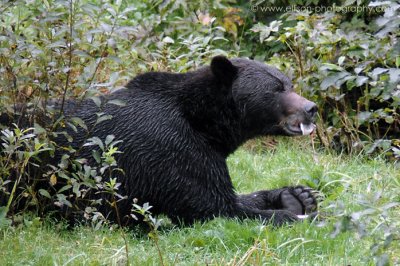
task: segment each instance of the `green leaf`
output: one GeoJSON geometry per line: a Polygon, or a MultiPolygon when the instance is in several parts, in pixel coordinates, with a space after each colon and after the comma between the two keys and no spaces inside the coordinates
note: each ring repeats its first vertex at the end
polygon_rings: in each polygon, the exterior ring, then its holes
{"type": "Polygon", "coordinates": [[[94,159],[95,159],[97,163],[101,163],[101,157],[98,151],[96,150],[92,150],[92,155],[94,159]]]}
{"type": "Polygon", "coordinates": [[[360,112],[358,115],[359,123],[362,124],[367,121],[369,121],[369,120],[371,117],[372,113],[367,111],[363,111],[365,112],[360,112]]]}
{"type": "Polygon", "coordinates": [[[105,138],[105,143],[107,147],[115,138],[115,136],[113,135],[107,135],[106,140],[105,138]]]}
{"type": "Polygon", "coordinates": [[[368,81],[368,77],[364,76],[358,76],[356,79],[356,86],[359,87],[366,83],[368,81]]]}
{"type": "Polygon", "coordinates": [[[21,140],[33,138],[37,135],[34,134],[28,134],[23,136],[19,139],[21,140]]]}
{"type": "Polygon", "coordinates": [[[319,69],[324,70],[329,70],[338,71],[342,71],[345,70],[341,67],[335,64],[327,63],[323,63],[321,68],[319,69]]]}
{"type": "Polygon", "coordinates": [[[38,135],[43,134],[47,133],[46,132],[46,131],[42,126],[35,122],[34,125],[34,134],[38,135]]]}
{"type": "Polygon", "coordinates": [[[73,183],[72,192],[73,190],[73,192],[78,198],[81,197],[80,184],[79,182],[77,182],[73,183]]]}
{"type": "Polygon", "coordinates": [[[82,146],[91,146],[95,145],[100,147],[101,150],[104,150],[104,145],[100,138],[96,137],[93,137],[86,140],[89,141],[82,146]]]}
{"type": "Polygon", "coordinates": [[[385,122],[389,124],[392,124],[394,122],[394,118],[391,116],[386,116],[385,118],[385,122]]]}
{"type": "Polygon", "coordinates": [[[62,187],[58,192],[59,193],[61,193],[71,188],[73,186],[69,185],[66,185],[62,187]]]}
{"type": "Polygon", "coordinates": [[[99,117],[96,122],[96,124],[100,124],[102,122],[112,119],[112,115],[104,115],[100,117],[99,117]]]}
{"type": "Polygon", "coordinates": [[[61,203],[68,206],[68,207],[72,207],[72,205],[70,201],[68,199],[67,201],[66,195],[62,194],[57,194],[57,197],[60,203],[61,203]]]}
{"type": "Polygon", "coordinates": [[[343,63],[346,57],[344,56],[340,56],[338,60],[338,64],[340,67],[343,63]]]}
{"type": "Polygon", "coordinates": [[[70,120],[75,124],[73,125],[77,125],[79,126],[87,131],[88,129],[85,123],[81,118],[77,117],[72,117],[70,120]]]}
{"type": "Polygon", "coordinates": [[[78,131],[76,127],[73,123],[68,122],[66,123],[76,134],[78,131]]]}
{"type": "Polygon", "coordinates": [[[371,73],[371,77],[375,80],[377,80],[379,75],[380,75],[387,72],[388,70],[389,72],[389,69],[383,68],[377,67],[379,68],[375,68],[371,73]]]}
{"type": "Polygon", "coordinates": [[[164,37],[162,41],[165,43],[169,44],[173,44],[174,42],[174,41],[171,37],[167,36],[165,37],[164,37]]]}
{"type": "Polygon", "coordinates": [[[11,226],[12,222],[10,218],[9,220],[7,217],[8,209],[6,206],[1,206],[0,209],[0,228],[5,228],[11,226]]]}
{"type": "MultiPolygon", "coordinates": [[[[325,90],[331,86],[338,86],[338,81],[340,81],[351,75],[347,72],[340,72],[338,73],[332,74],[323,80],[320,86],[321,90],[325,90]]],[[[345,82],[346,80],[342,81],[345,82]]]]}
{"type": "Polygon", "coordinates": [[[39,193],[43,196],[49,199],[51,199],[51,197],[48,191],[47,191],[43,189],[39,189],[39,193]]]}
{"type": "Polygon", "coordinates": [[[357,0],[346,0],[344,4],[342,5],[347,6],[353,5],[356,1],[357,0]]]}
{"type": "Polygon", "coordinates": [[[119,106],[126,106],[126,102],[120,99],[115,99],[108,101],[107,104],[113,104],[119,106]]]}
{"type": "Polygon", "coordinates": [[[8,210],[6,206],[1,206],[0,209],[0,219],[5,218],[7,216],[8,210]]]}
{"type": "Polygon", "coordinates": [[[392,68],[389,69],[390,83],[394,83],[395,84],[400,83],[400,69],[392,68]]]}
{"type": "Polygon", "coordinates": [[[101,106],[101,99],[99,97],[95,96],[89,98],[92,99],[98,108],[102,107],[101,106]]]}

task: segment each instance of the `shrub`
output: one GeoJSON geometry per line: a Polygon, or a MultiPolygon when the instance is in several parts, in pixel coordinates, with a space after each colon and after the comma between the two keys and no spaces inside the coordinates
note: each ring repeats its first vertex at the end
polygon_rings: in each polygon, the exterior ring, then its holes
{"type": "MultiPolygon", "coordinates": [[[[400,6],[395,2],[378,2],[366,3],[361,6],[368,11],[350,16],[343,12],[314,13],[310,12],[293,12],[285,13],[279,20],[273,21],[268,25],[260,23],[253,26],[251,30],[259,35],[260,47],[273,45],[280,48],[269,61],[292,75],[296,82],[298,90],[315,100],[319,104],[320,110],[321,125],[318,131],[321,143],[327,147],[332,147],[350,152],[358,152],[362,150],[367,154],[383,150],[398,156],[400,125],[399,107],[400,103],[400,55],[398,38],[400,34],[398,30],[400,22],[399,18],[400,6]],[[283,44],[287,47],[283,48],[279,44],[283,44]]],[[[336,10],[352,10],[350,6],[343,5],[336,10]]],[[[346,1],[348,5],[355,1],[346,1]]]]}

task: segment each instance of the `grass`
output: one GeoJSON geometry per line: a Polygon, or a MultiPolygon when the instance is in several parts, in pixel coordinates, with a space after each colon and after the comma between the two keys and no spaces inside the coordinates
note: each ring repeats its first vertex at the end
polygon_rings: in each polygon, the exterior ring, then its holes
{"type": "MultiPolygon", "coordinates": [[[[288,226],[277,228],[251,220],[239,221],[218,218],[203,224],[196,224],[192,227],[180,228],[167,225],[158,232],[158,243],[165,265],[372,265],[388,261],[393,265],[400,264],[399,225],[399,206],[394,205],[399,201],[400,175],[395,166],[378,159],[369,160],[328,154],[322,152],[314,153],[306,139],[293,139],[289,141],[280,141],[276,148],[268,150],[263,148],[262,141],[256,141],[246,145],[229,158],[228,162],[232,178],[239,193],[244,193],[262,189],[281,187],[285,185],[305,183],[320,189],[325,198],[321,205],[321,211],[326,213],[324,220],[311,223],[307,221],[288,226]],[[353,221],[345,219],[353,214],[353,221]]],[[[0,230],[0,265],[126,265],[125,246],[121,229],[103,227],[97,230],[89,226],[83,226],[68,230],[63,223],[27,218],[27,222],[19,226],[0,230]]],[[[148,237],[146,233],[138,229],[133,231],[126,230],[129,249],[129,260],[132,265],[161,265],[154,241],[148,237]]]]}

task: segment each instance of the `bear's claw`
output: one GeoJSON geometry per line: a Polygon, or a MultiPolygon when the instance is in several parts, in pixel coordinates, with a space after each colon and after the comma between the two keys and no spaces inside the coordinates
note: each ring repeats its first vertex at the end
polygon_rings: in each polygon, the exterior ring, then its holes
{"type": "Polygon", "coordinates": [[[302,186],[298,186],[294,187],[289,187],[281,192],[280,197],[282,208],[291,212],[297,215],[304,215],[312,212],[317,209],[317,201],[313,194],[314,194],[311,188],[306,187],[302,186]]]}

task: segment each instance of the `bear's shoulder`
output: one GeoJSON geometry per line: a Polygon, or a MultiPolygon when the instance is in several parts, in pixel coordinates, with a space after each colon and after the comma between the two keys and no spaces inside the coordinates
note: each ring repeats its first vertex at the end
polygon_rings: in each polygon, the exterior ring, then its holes
{"type": "Polygon", "coordinates": [[[133,78],[125,87],[129,90],[135,90],[156,91],[162,91],[171,90],[175,88],[181,84],[187,75],[181,73],[159,72],[149,72],[140,74],[133,78]]]}

